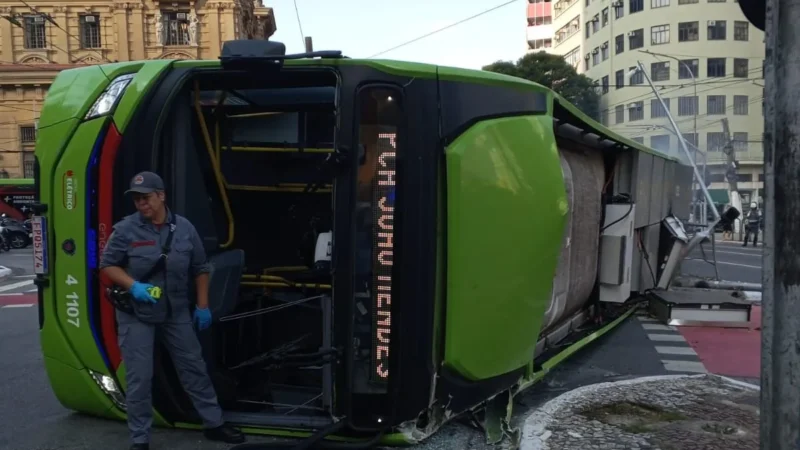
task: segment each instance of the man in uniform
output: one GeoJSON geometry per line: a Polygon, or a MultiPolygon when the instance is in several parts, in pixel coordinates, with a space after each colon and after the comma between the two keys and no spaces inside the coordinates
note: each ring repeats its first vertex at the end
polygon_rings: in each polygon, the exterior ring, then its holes
{"type": "Polygon", "coordinates": [[[185,218],[172,213],[165,204],[165,190],[163,180],[154,172],[141,172],[132,179],[127,193],[132,196],[137,212],[126,217],[116,224],[101,256],[100,268],[115,285],[128,291],[132,300],[134,315],[118,309],[116,313],[121,354],[126,366],[126,404],[129,430],[133,444],[130,450],[148,450],[152,423],[152,388],[154,343],[157,330],[172,358],[181,382],[203,422],[206,438],[233,444],[244,442],[244,434],[224,423],[221,410],[201,353],[201,348],[193,327],[193,319],[200,331],[211,325],[208,301],[209,266],[201,239],[193,225],[185,218]],[[193,317],[190,311],[190,282],[196,283],[197,303],[193,317]],[[158,273],[151,273],[163,254],[167,255],[158,273]]]}
{"type": "Polygon", "coordinates": [[[756,247],[758,243],[758,236],[762,221],[760,210],[759,212],[757,203],[752,202],[749,210],[745,218],[746,219],[745,232],[743,247],[747,246],[750,234],[753,234],[753,246],[756,247]]]}

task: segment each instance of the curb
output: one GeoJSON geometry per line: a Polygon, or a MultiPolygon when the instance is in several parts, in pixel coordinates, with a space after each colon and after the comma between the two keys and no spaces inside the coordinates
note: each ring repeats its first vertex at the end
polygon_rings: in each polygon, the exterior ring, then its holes
{"type": "Polygon", "coordinates": [[[656,381],[711,377],[715,377],[740,387],[756,390],[760,390],[759,386],[743,382],[730,378],[712,374],[699,374],[695,375],[665,375],[651,376],[613,382],[598,383],[581,387],[565,393],[547,402],[526,418],[522,429],[520,450],[544,450],[546,441],[552,433],[547,429],[555,420],[554,414],[566,403],[570,403],[573,399],[614,386],[631,386],[656,381]]]}
{"type": "Polygon", "coordinates": [[[4,280],[10,276],[12,275],[12,270],[4,266],[0,266],[0,281],[4,280]]]}

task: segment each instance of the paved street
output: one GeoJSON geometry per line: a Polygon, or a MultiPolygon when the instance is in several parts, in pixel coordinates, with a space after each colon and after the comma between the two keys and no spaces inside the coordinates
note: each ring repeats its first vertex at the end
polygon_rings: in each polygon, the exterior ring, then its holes
{"type": "MultiPolygon", "coordinates": [[[[761,243],[756,249],[751,245],[743,248],[741,243],[735,242],[725,242],[717,240],[716,247],[717,269],[722,280],[756,283],[761,283],[762,253],[761,243]]],[[[685,260],[682,265],[682,274],[703,277],[714,277],[714,267],[706,262],[702,261],[703,256],[699,248],[692,252],[691,257],[697,260],[685,260]]],[[[712,262],[711,244],[706,242],[704,246],[706,259],[712,262]]]]}
{"type": "MultiPolygon", "coordinates": [[[[90,418],[65,410],[53,396],[43,370],[38,337],[36,299],[32,282],[30,249],[0,253],[0,265],[13,269],[13,276],[0,283],[0,396],[3,400],[0,404],[0,447],[18,450],[61,450],[126,448],[127,434],[124,424],[90,418]]],[[[627,321],[610,333],[554,370],[541,384],[520,397],[516,406],[515,422],[520,426],[533,409],[556,396],[581,386],[607,381],[623,380],[644,376],[703,372],[710,369],[702,361],[708,338],[691,335],[691,331],[666,327],[640,315],[627,321]]],[[[482,433],[467,425],[453,423],[418,448],[428,450],[469,448],[474,450],[491,449],[485,444],[482,433]]],[[[171,448],[177,450],[202,449],[223,449],[227,446],[205,443],[198,433],[166,430],[155,431],[153,448],[171,448]]],[[[758,250],[745,250],[729,245],[724,248],[725,261],[746,263],[760,260],[750,255],[758,250]]],[[[739,276],[758,271],[747,267],[721,265],[739,276]]]]}

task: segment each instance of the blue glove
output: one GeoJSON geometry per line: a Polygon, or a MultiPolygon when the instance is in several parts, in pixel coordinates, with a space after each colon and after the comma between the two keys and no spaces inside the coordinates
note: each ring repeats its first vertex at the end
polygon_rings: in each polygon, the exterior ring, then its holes
{"type": "Polygon", "coordinates": [[[202,331],[208,328],[211,324],[212,319],[210,311],[207,307],[203,308],[197,307],[194,312],[194,321],[197,326],[199,331],[202,331]]]}
{"type": "Polygon", "coordinates": [[[139,302],[146,303],[156,303],[156,299],[154,299],[148,291],[148,289],[152,289],[154,286],[150,284],[142,283],[135,281],[131,287],[130,292],[134,299],[139,302]]]}

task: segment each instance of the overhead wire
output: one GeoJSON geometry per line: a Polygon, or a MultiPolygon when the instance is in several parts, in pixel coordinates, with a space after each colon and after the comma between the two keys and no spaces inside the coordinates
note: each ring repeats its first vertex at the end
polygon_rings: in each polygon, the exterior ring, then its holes
{"type": "Polygon", "coordinates": [[[458,21],[425,34],[418,37],[402,43],[390,48],[374,54],[366,58],[368,59],[373,58],[398,49],[419,41],[449,29],[487,14],[512,4],[521,2],[521,0],[510,0],[487,9],[483,10],[478,13],[458,21]]]}
{"type": "Polygon", "coordinates": [[[297,0],[293,0],[294,6],[295,11],[299,29],[301,35],[302,45],[304,49],[305,47],[305,36],[304,34],[297,2],[297,0]]]}

